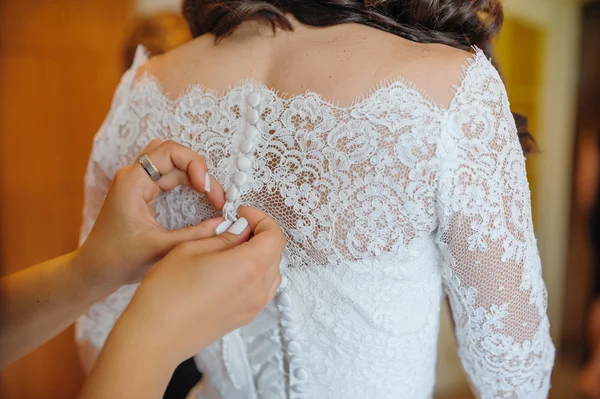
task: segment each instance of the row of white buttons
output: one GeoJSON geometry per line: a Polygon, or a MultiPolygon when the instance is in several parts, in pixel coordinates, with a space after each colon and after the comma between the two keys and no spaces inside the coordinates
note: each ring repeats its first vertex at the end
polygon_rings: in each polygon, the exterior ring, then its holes
{"type": "MultiPolygon", "coordinates": [[[[261,136],[259,131],[256,126],[260,119],[260,115],[257,109],[260,104],[261,98],[259,93],[255,92],[247,96],[246,101],[249,108],[245,115],[245,119],[248,124],[244,130],[243,135],[243,139],[240,143],[239,148],[240,152],[236,161],[236,166],[237,170],[233,175],[231,185],[227,190],[226,195],[227,203],[223,209],[228,209],[233,208],[233,202],[237,199],[240,189],[248,181],[248,174],[253,166],[251,155],[256,146],[256,141],[261,136]]],[[[277,302],[283,321],[283,326],[282,333],[284,341],[288,354],[290,377],[296,380],[291,382],[290,390],[296,394],[300,394],[304,392],[303,386],[302,382],[308,378],[308,374],[306,370],[302,365],[302,361],[300,357],[301,346],[297,339],[298,333],[292,324],[293,320],[289,312],[291,303],[290,295],[284,292],[287,285],[287,278],[283,277],[282,283],[280,287],[277,302]]]]}
{"type": "Polygon", "coordinates": [[[282,316],[283,326],[283,330],[282,334],[288,354],[290,376],[294,376],[296,381],[291,381],[291,391],[299,395],[304,392],[302,382],[308,378],[308,374],[306,370],[302,365],[302,361],[300,357],[301,345],[297,340],[298,333],[293,324],[293,319],[290,314],[291,298],[285,291],[288,283],[287,277],[283,276],[281,284],[279,288],[279,294],[277,298],[278,307],[282,316]]]}
{"type": "Polygon", "coordinates": [[[226,200],[230,203],[235,201],[239,194],[240,188],[248,181],[248,174],[253,165],[252,160],[250,156],[256,145],[256,140],[260,137],[260,133],[256,126],[259,121],[260,117],[259,113],[257,109],[260,103],[260,94],[255,92],[248,95],[246,101],[249,107],[246,113],[245,118],[249,125],[245,129],[243,133],[244,137],[239,146],[240,153],[236,161],[236,166],[237,170],[232,179],[232,183],[226,192],[226,200]]]}

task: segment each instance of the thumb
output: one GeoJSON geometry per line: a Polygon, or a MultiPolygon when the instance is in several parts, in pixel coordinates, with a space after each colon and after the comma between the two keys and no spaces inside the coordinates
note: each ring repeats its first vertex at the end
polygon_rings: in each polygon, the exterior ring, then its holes
{"type": "Polygon", "coordinates": [[[162,230],[160,234],[153,240],[158,248],[162,248],[162,252],[167,253],[177,246],[185,242],[201,240],[215,236],[217,227],[223,222],[223,217],[217,218],[207,219],[196,225],[183,228],[176,230],[162,230]]]}
{"type": "Polygon", "coordinates": [[[245,218],[241,217],[234,223],[222,223],[229,229],[225,232],[221,233],[221,226],[219,226],[219,235],[214,235],[209,238],[204,238],[196,241],[192,244],[194,248],[194,252],[199,255],[204,255],[227,250],[237,246],[245,242],[249,239],[251,232],[248,221],[245,218]]]}

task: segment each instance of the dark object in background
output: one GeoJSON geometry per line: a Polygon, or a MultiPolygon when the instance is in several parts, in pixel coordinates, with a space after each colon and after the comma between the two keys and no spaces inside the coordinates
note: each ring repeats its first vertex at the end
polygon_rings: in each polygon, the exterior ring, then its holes
{"type": "Polygon", "coordinates": [[[189,393],[200,380],[202,375],[197,369],[197,368],[192,357],[178,366],[174,373],[164,394],[163,399],[185,399],[189,393]]]}
{"type": "Polygon", "coordinates": [[[143,16],[134,22],[126,41],[123,54],[124,58],[124,69],[127,70],[132,64],[137,46],[142,45],[147,49],[152,56],[162,54],[171,50],[187,42],[191,39],[191,34],[185,21],[180,14],[169,12],[162,12],[143,16]]]}
{"type": "Polygon", "coordinates": [[[527,117],[521,114],[515,113],[513,111],[513,116],[515,120],[516,125],[520,143],[525,155],[536,153],[540,152],[539,148],[535,139],[529,130],[529,123],[527,117]]]}

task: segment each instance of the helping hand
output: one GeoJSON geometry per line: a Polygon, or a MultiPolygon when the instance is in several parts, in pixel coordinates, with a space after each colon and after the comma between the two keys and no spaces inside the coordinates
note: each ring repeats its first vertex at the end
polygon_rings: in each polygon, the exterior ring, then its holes
{"type": "Polygon", "coordinates": [[[144,278],[129,306],[117,323],[109,341],[127,348],[129,352],[144,353],[150,348],[154,360],[167,362],[171,368],[229,332],[251,322],[274,296],[281,281],[279,267],[286,240],[284,234],[273,219],[256,209],[244,207],[238,210],[243,228],[246,220],[250,227],[238,234],[226,233],[210,238],[184,243],[173,250],[152,268],[144,278]]]}
{"type": "Polygon", "coordinates": [[[147,154],[162,176],[157,182],[153,181],[139,162],[120,169],[115,176],[102,208],[92,230],[84,243],[78,251],[75,263],[82,273],[94,284],[104,284],[116,289],[122,285],[139,282],[151,265],[163,257],[172,249],[183,242],[213,236],[216,226],[223,220],[218,218],[204,221],[198,225],[174,231],[165,230],[154,218],[153,211],[156,200],[161,191],[169,191],[180,185],[186,185],[199,192],[206,193],[209,200],[218,210],[225,204],[224,189],[214,180],[209,178],[205,160],[192,150],[172,141],[153,140],[142,152],[147,154]]]}

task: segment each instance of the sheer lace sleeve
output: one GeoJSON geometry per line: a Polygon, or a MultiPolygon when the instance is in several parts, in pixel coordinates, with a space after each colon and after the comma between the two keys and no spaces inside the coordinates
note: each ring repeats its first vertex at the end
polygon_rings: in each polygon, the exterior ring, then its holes
{"type": "Polygon", "coordinates": [[[546,314],[547,296],[531,218],[530,195],[523,156],[504,86],[497,72],[483,56],[469,68],[443,123],[440,150],[443,160],[439,184],[438,209],[440,222],[437,240],[443,256],[443,280],[454,317],[459,356],[472,384],[482,399],[547,398],[554,358],[554,347],[549,334],[549,322],[546,314]]]}
{"type": "MultiPolygon", "coordinates": [[[[93,146],[88,165],[84,183],[84,202],[82,222],[80,233],[80,245],[85,240],[90,232],[99,213],[115,173],[121,166],[117,148],[117,140],[113,140],[119,133],[120,127],[127,119],[124,113],[128,103],[128,95],[138,67],[147,60],[145,50],[139,46],[132,68],[124,74],[113,98],[110,110],[104,122],[95,137],[93,146]]],[[[95,316],[94,307],[103,305],[95,304],[87,313],[79,319],[76,325],[76,338],[81,358],[85,368],[89,369],[95,360],[105,339],[104,330],[95,328],[95,316]]],[[[116,306],[108,313],[115,322],[122,310],[120,306],[116,306]]],[[[114,300],[110,305],[114,305],[114,300]]]]}
{"type": "Polygon", "coordinates": [[[80,235],[80,243],[84,241],[90,231],[99,212],[114,175],[120,166],[118,151],[113,147],[117,145],[117,139],[122,135],[119,131],[121,126],[127,121],[127,111],[129,92],[139,66],[143,64],[148,59],[145,48],[138,46],[132,67],[124,74],[117,88],[108,114],[95,137],[85,178],[85,194],[82,225],[80,235]]]}

